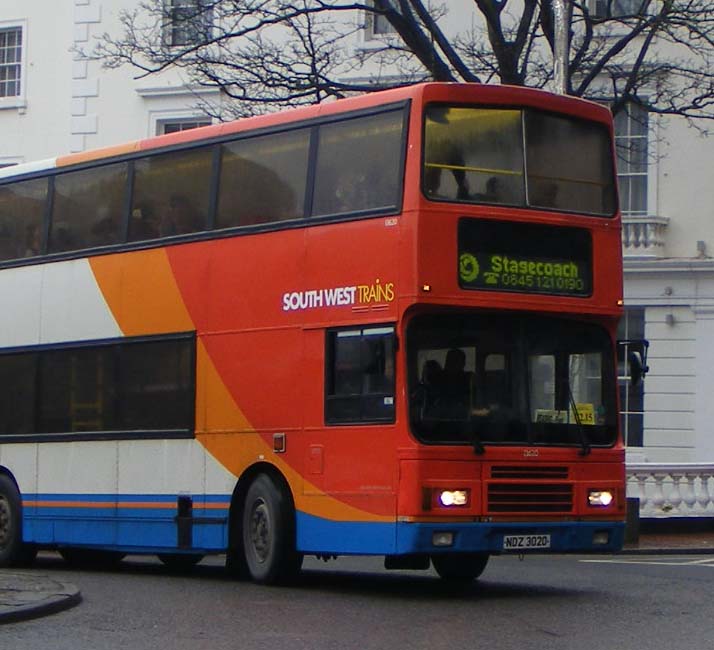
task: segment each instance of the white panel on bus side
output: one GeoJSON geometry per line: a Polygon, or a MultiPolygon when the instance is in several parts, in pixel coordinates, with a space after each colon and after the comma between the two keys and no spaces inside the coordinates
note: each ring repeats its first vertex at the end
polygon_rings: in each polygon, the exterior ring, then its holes
{"type": "Polygon", "coordinates": [[[38,344],[40,340],[40,300],[42,288],[43,267],[39,265],[29,267],[4,269],[0,274],[0,296],[2,296],[2,318],[0,322],[0,348],[34,345],[38,344]]]}
{"type": "Polygon", "coordinates": [[[25,443],[19,444],[5,443],[0,446],[0,466],[6,467],[13,475],[18,484],[21,494],[35,494],[37,491],[37,461],[38,447],[37,443],[25,443]]]}
{"type": "Polygon", "coordinates": [[[44,265],[43,270],[41,300],[35,303],[41,303],[40,326],[40,341],[45,344],[71,341],[101,339],[120,337],[122,333],[97,284],[88,260],[86,258],[44,265]]]}
{"type": "Polygon", "coordinates": [[[119,481],[118,490],[120,494],[152,495],[169,494],[204,494],[206,489],[204,457],[206,453],[205,449],[193,439],[183,440],[137,440],[120,442],[119,451],[119,481]]]}
{"type": "Polygon", "coordinates": [[[111,495],[116,493],[117,477],[117,441],[48,442],[38,445],[38,494],[77,495],[111,495]]]}

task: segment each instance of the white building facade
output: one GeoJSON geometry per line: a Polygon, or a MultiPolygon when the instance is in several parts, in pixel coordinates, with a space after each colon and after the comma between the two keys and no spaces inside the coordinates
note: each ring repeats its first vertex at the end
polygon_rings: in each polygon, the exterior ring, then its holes
{"type": "Polygon", "coordinates": [[[0,165],[24,162],[131,141],[187,126],[203,125],[211,122],[198,107],[201,99],[208,101],[219,92],[197,94],[173,73],[160,78],[134,79],[136,72],[128,68],[108,70],[80,53],[90,51],[94,39],[104,33],[120,33],[119,12],[138,4],[132,0],[4,0],[0,9],[0,165]]]}
{"type": "MultiPolygon", "coordinates": [[[[628,461],[632,466],[643,463],[668,464],[709,463],[714,471],[714,258],[714,182],[710,179],[714,160],[714,143],[689,127],[680,119],[621,115],[617,125],[618,136],[639,143],[648,160],[632,161],[620,170],[624,217],[625,296],[628,313],[623,334],[630,337],[643,335],[650,340],[649,367],[643,397],[623,387],[628,461]]],[[[198,105],[203,101],[220,105],[222,98],[219,91],[196,93],[174,72],[139,79],[129,66],[110,71],[80,53],[90,51],[93,40],[104,33],[121,35],[120,10],[135,8],[139,0],[5,0],[0,6],[0,166],[47,158],[61,154],[108,146],[210,122],[198,105]]],[[[371,40],[383,37],[390,25],[368,20],[355,48],[369,48],[371,40]]],[[[456,28],[460,27],[461,0],[449,4],[448,22],[456,28]]],[[[696,488],[708,489],[706,479],[697,478],[696,488]]]]}

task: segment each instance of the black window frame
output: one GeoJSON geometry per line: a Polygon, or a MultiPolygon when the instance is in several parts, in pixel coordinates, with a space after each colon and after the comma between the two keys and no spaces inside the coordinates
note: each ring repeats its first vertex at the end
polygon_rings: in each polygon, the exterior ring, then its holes
{"type": "Polygon", "coordinates": [[[589,7],[591,19],[595,22],[601,22],[609,20],[617,20],[637,18],[645,15],[647,6],[646,0],[632,0],[628,3],[623,3],[617,0],[591,0],[589,7]],[[626,9],[622,4],[630,4],[626,9]]]}
{"type": "Polygon", "coordinates": [[[19,442],[57,442],[85,440],[177,439],[195,437],[195,402],[197,386],[196,333],[192,331],[159,335],[126,337],[8,348],[0,350],[0,364],[4,357],[26,358],[34,357],[31,381],[34,389],[31,395],[26,396],[31,405],[32,430],[22,433],[0,433],[0,443],[19,442]],[[123,372],[117,370],[120,364],[122,351],[127,349],[138,350],[140,346],[163,343],[173,343],[187,346],[180,353],[188,353],[187,375],[180,380],[184,395],[177,394],[177,398],[189,399],[184,414],[186,426],[166,426],[127,428],[42,432],[41,418],[45,405],[42,401],[45,396],[43,382],[47,377],[45,364],[54,356],[81,351],[108,352],[114,359],[114,392],[125,400],[131,392],[126,390],[126,385],[119,383],[123,372]]]}
{"type": "Polygon", "coordinates": [[[213,7],[211,3],[205,0],[164,0],[164,46],[168,48],[187,48],[207,43],[210,38],[213,27],[213,7]]]}
{"type": "MultiPolygon", "coordinates": [[[[396,376],[398,340],[395,323],[372,323],[326,329],[325,335],[324,417],[325,425],[393,424],[396,420],[396,376]],[[391,390],[373,391],[366,390],[366,378],[372,373],[365,373],[363,352],[365,341],[372,336],[378,336],[391,342],[391,390]],[[335,389],[337,370],[336,366],[337,356],[336,342],[341,339],[346,340],[346,335],[359,339],[359,358],[361,370],[357,374],[361,375],[361,385],[359,391],[336,393],[335,389]],[[381,398],[384,414],[377,413],[377,404],[381,398]],[[346,405],[346,413],[339,414],[340,405],[346,405]]],[[[383,360],[386,368],[387,359],[386,354],[383,360]]]]}
{"type": "Polygon", "coordinates": [[[0,69],[3,73],[0,83],[0,99],[7,100],[18,100],[25,95],[24,82],[24,75],[26,65],[24,47],[24,42],[26,38],[24,25],[19,24],[0,25],[0,36],[4,37],[0,45],[0,49],[3,53],[2,62],[0,62],[0,69]]]}

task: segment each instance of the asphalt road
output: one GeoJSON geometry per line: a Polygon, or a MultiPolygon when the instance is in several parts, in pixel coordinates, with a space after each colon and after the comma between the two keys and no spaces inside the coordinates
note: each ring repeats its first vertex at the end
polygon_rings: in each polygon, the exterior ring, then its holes
{"type": "Polygon", "coordinates": [[[233,581],[225,575],[217,560],[205,561],[189,573],[172,572],[150,557],[124,562],[121,569],[110,571],[73,571],[53,556],[41,557],[35,570],[79,586],[84,601],[76,608],[44,618],[6,625],[0,629],[0,650],[153,650],[252,649],[291,650],[385,650],[394,648],[434,650],[554,650],[668,650],[679,647],[702,649],[711,647],[714,615],[714,556],[618,556],[531,556],[522,561],[513,556],[494,558],[478,583],[463,589],[446,587],[433,572],[385,572],[377,559],[348,558],[327,564],[308,558],[301,581],[290,587],[271,588],[233,581]]]}

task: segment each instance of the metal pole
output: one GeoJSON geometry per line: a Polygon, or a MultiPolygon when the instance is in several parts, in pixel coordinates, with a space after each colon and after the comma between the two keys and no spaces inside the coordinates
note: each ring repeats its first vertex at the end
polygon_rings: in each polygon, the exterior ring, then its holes
{"type": "Polygon", "coordinates": [[[570,28],[570,0],[552,0],[554,23],[554,77],[555,93],[567,95],[568,87],[569,36],[570,28]]]}

